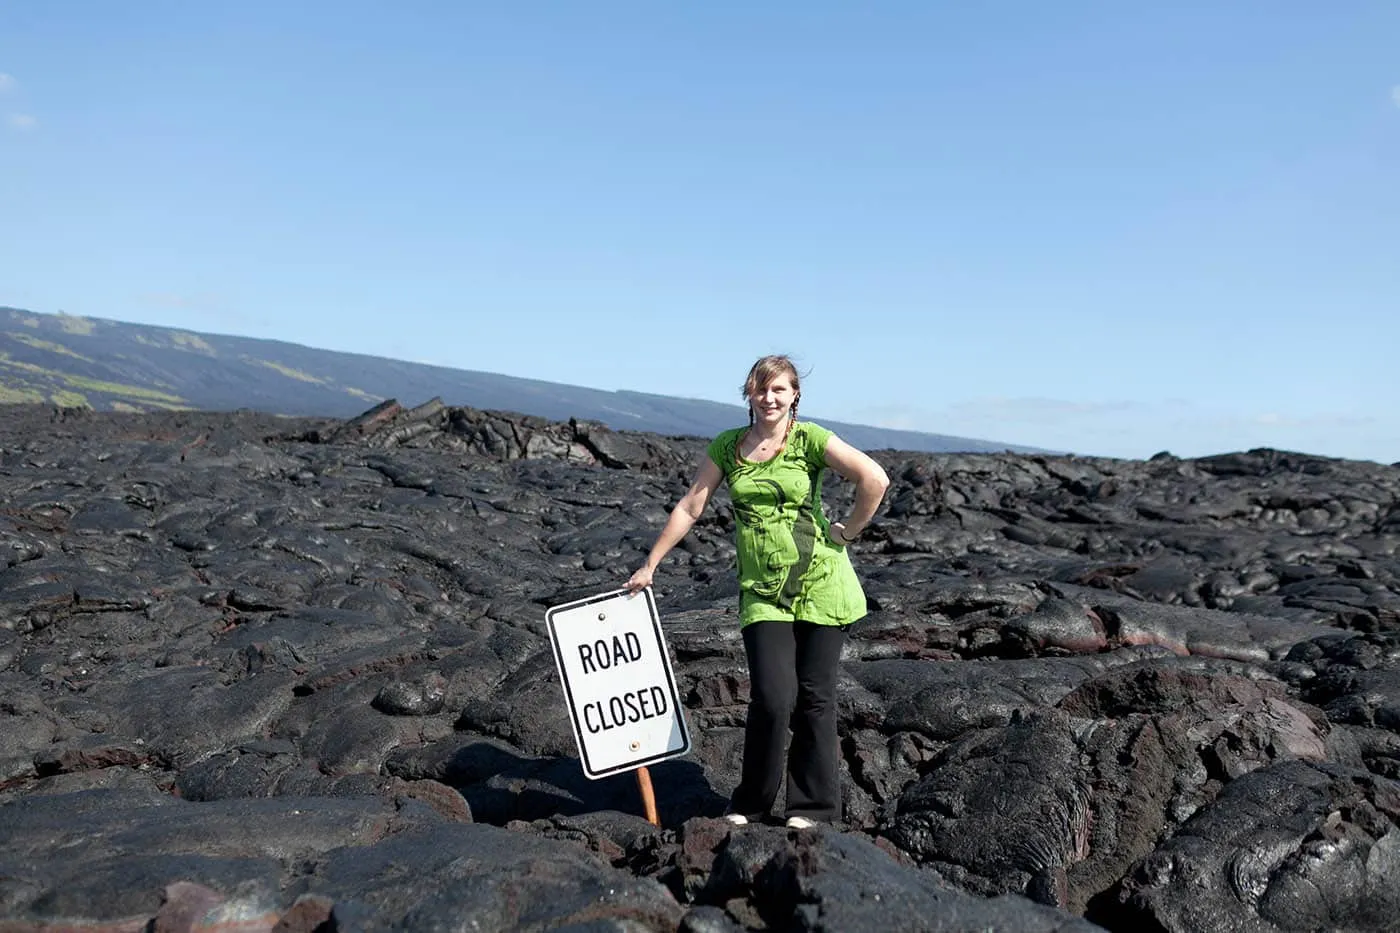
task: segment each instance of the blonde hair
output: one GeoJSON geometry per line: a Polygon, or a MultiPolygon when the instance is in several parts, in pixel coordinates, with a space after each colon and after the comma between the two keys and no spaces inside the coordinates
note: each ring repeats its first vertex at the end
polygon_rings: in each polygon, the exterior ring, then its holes
{"type": "Polygon", "coordinates": [[[759,358],[752,366],[741,389],[742,394],[749,406],[750,424],[754,419],[750,397],[764,389],[780,376],[785,375],[790,379],[794,392],[794,399],[790,409],[789,432],[795,422],[801,393],[800,376],[792,360],[787,355],[775,354],[759,358]]]}

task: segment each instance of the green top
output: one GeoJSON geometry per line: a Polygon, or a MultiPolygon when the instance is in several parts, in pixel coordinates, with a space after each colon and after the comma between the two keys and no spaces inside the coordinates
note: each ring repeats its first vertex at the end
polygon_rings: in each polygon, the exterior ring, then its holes
{"type": "Polygon", "coordinates": [[[862,618],[867,612],[865,597],[844,546],[832,541],[820,499],[826,444],[834,433],[815,424],[797,421],[783,450],[771,460],[757,463],[738,457],[737,446],[746,428],[731,429],[718,435],[706,449],[710,459],[721,469],[729,485],[736,524],[741,626],[758,621],[804,621],[826,625],[844,625],[862,618]]]}

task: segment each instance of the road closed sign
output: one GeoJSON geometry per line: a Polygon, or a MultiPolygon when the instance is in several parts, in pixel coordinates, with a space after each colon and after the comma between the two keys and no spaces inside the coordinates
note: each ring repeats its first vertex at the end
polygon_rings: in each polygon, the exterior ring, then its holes
{"type": "Polygon", "coordinates": [[[690,743],[670,662],[652,592],[649,588],[634,595],[623,589],[548,609],[546,621],[585,775],[593,780],[687,753],[690,743]]]}

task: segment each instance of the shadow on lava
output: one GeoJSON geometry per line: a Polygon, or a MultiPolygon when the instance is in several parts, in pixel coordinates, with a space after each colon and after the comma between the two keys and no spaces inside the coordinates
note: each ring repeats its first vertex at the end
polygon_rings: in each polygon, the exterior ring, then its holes
{"type": "MultiPolygon", "coordinates": [[[[464,796],[476,821],[502,826],[513,820],[527,821],[610,810],[644,816],[642,797],[635,771],[593,780],[586,777],[577,758],[533,758],[520,755],[498,744],[482,742],[466,746],[455,753],[448,763],[443,780],[464,796]]],[[[712,787],[699,764],[682,759],[671,759],[648,768],[662,826],[675,826],[695,816],[717,816],[723,812],[728,797],[712,787]]]]}

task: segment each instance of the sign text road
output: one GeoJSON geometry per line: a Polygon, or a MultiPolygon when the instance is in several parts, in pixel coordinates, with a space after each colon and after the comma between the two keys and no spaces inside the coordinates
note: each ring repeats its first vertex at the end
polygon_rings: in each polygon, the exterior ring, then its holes
{"type": "Polygon", "coordinates": [[[670,662],[651,589],[632,595],[625,589],[550,608],[546,620],[585,775],[595,779],[687,753],[690,743],[670,662]]]}

